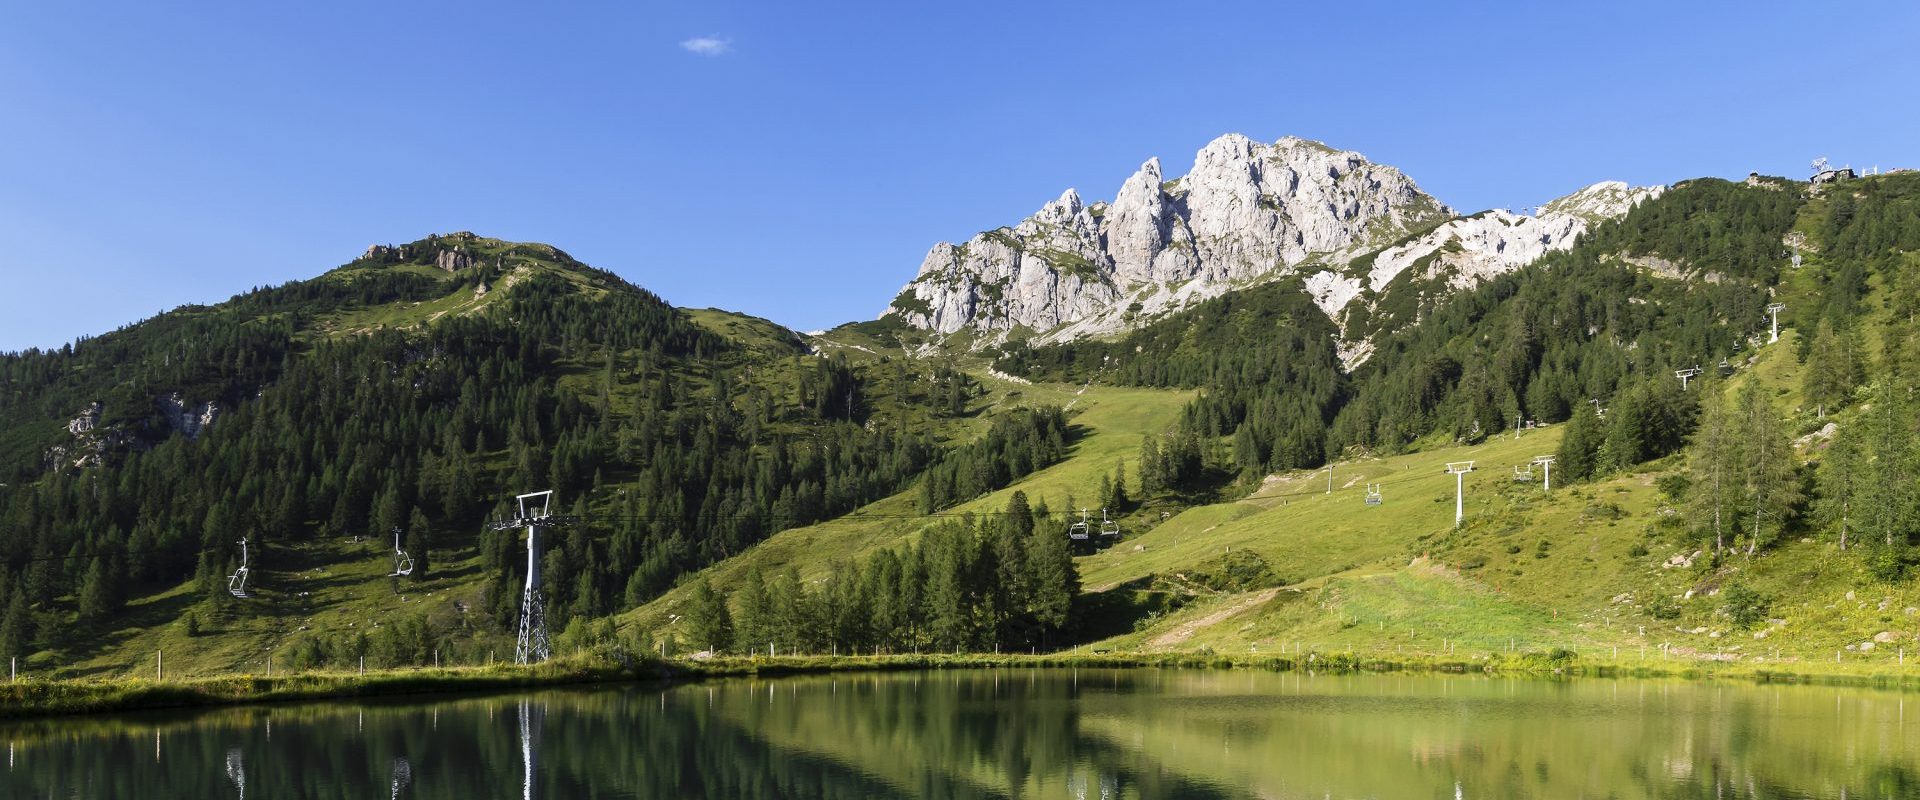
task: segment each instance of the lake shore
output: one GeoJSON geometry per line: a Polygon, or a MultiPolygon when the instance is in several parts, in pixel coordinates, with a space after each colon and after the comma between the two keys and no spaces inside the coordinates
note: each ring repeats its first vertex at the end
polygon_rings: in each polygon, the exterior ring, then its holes
{"type": "Polygon", "coordinates": [[[22,718],[148,710],[501,691],[598,684],[679,682],[712,678],[949,669],[1068,668],[1168,668],[1330,672],[1428,672],[1528,676],[1557,679],[1630,677],[1876,687],[1894,689],[1920,688],[1920,672],[1889,671],[1884,665],[1804,662],[1738,663],[1670,660],[1647,662],[1595,662],[1563,652],[1528,653],[1478,659],[1381,657],[1343,653],[1272,656],[1189,653],[1068,653],[1039,655],[997,654],[671,658],[566,657],[535,666],[502,665],[347,672],[318,671],[276,676],[238,675],[171,680],[133,679],[24,680],[0,685],[0,718],[22,718]]]}

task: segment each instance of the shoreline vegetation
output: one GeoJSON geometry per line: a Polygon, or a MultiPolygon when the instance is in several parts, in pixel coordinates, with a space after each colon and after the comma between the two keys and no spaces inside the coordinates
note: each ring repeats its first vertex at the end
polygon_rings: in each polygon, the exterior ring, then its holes
{"type": "Polygon", "coordinates": [[[1544,679],[1595,678],[1668,678],[1906,689],[1920,689],[1920,672],[1888,671],[1884,665],[1800,663],[1749,664],[1676,660],[1625,662],[1586,660],[1566,650],[1466,658],[1309,652],[1305,656],[1192,653],[1100,653],[831,656],[824,655],[626,659],[596,655],[569,656],[535,666],[499,665],[348,672],[322,671],[273,676],[237,675],[156,680],[143,678],[23,679],[0,685],[0,719],[10,719],[243,705],[497,692],[571,686],[678,682],[735,677],[772,677],[841,673],[966,669],[1149,668],[1295,670],[1336,674],[1404,672],[1530,676],[1544,679]]]}

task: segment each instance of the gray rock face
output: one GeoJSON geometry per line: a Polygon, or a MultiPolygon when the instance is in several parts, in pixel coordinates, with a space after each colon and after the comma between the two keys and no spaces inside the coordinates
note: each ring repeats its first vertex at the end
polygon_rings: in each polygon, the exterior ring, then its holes
{"type": "Polygon", "coordinates": [[[1110,332],[1257,280],[1289,273],[1306,263],[1340,263],[1454,215],[1393,167],[1371,164],[1362,155],[1291,137],[1266,145],[1236,134],[1215,139],[1197,154],[1193,170],[1176,180],[1164,181],[1158,159],[1151,159],[1122,184],[1112,203],[1087,206],[1072,189],[1017,226],[985,232],[960,245],[943,243],[931,249],[915,279],[888,310],[912,325],[945,334],[968,329],[988,333],[1024,327],[1061,339],[1110,332]]]}
{"type": "Polygon", "coordinates": [[[473,264],[472,258],[464,252],[456,249],[442,249],[437,252],[434,260],[435,266],[445,271],[452,272],[467,268],[473,264]]]}
{"type": "Polygon", "coordinates": [[[157,405],[173,431],[191,440],[195,440],[218,419],[223,410],[218,404],[210,401],[191,405],[181,392],[174,393],[156,398],[157,405]]]}
{"type": "MultiPolygon", "coordinates": [[[[930,250],[919,271],[886,312],[913,326],[941,334],[973,332],[977,343],[992,343],[1017,328],[1029,329],[1041,343],[1119,332],[1236,288],[1291,275],[1300,275],[1319,306],[1338,322],[1347,304],[1386,287],[1411,268],[1456,290],[1527,264],[1550,250],[1566,248],[1594,222],[1619,215],[1660,192],[1662,187],[1632,188],[1617,182],[1597,184],[1543,206],[1532,216],[1497,210],[1461,218],[1394,167],[1373,164],[1357,153],[1290,136],[1268,145],[1236,134],[1220,137],[1200,150],[1188,175],[1165,181],[1158,159],[1150,159],[1122,184],[1111,204],[1087,204],[1071,189],[1016,226],[980,233],[963,244],[940,243],[930,250]],[[1366,269],[1347,269],[1356,257],[1374,255],[1366,269]]],[[[1363,342],[1342,343],[1350,365],[1363,360],[1371,348],[1363,342]]]]}

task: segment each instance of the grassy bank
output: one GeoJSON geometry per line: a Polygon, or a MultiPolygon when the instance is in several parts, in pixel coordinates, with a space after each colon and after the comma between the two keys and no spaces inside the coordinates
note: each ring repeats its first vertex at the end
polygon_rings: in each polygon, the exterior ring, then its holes
{"type": "Polygon", "coordinates": [[[179,680],[123,679],[29,680],[0,685],[0,718],[12,718],[323,700],[505,691],[573,685],[677,681],[744,676],[760,677],[841,672],[1031,668],[1148,668],[1298,670],[1321,672],[1440,672],[1549,677],[1638,677],[1904,688],[1920,688],[1920,673],[1891,672],[1870,664],[1794,664],[1792,670],[1773,665],[1689,661],[1615,662],[1585,659],[1566,651],[1512,654],[1483,658],[1311,652],[1301,655],[1227,655],[1196,653],[1064,653],[1044,655],[980,654],[934,655],[731,657],[704,660],[658,659],[621,660],[576,656],[529,667],[507,665],[367,672],[316,672],[270,677],[243,675],[179,680]]]}

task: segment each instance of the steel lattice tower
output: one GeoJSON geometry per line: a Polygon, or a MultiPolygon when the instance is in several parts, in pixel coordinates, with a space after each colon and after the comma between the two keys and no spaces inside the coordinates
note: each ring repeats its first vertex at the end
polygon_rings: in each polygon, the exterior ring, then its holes
{"type": "Polygon", "coordinates": [[[552,514],[554,492],[550,490],[516,496],[516,517],[491,523],[490,527],[495,530],[526,529],[528,558],[525,585],[519,618],[514,662],[522,665],[543,661],[551,657],[551,645],[544,612],[544,597],[540,563],[540,530],[573,524],[577,519],[552,514]]]}

